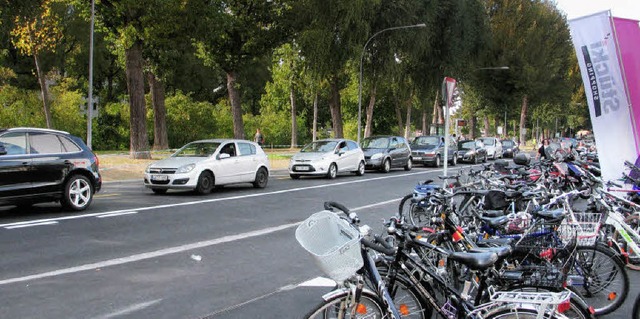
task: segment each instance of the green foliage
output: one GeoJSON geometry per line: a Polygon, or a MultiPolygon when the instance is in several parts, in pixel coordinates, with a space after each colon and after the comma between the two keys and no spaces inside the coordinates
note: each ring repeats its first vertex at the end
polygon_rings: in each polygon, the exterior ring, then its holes
{"type": "Polygon", "coordinates": [[[0,86],[0,127],[6,128],[7,127],[26,126],[45,127],[45,120],[40,97],[39,92],[34,90],[27,90],[8,85],[0,86]]]}

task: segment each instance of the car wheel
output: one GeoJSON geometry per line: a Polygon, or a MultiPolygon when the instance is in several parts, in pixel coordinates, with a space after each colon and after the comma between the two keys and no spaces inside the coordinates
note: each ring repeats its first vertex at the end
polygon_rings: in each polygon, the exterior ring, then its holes
{"type": "Polygon", "coordinates": [[[207,171],[205,171],[200,174],[195,191],[200,194],[207,194],[211,192],[214,187],[214,177],[211,172],[207,171]]]}
{"type": "Polygon", "coordinates": [[[335,179],[337,176],[337,167],[335,163],[332,163],[329,168],[327,172],[327,178],[330,179],[335,179]]]}
{"type": "Polygon", "coordinates": [[[485,154],[483,159],[483,163],[486,163],[487,161],[487,155],[485,154]]]}
{"type": "Polygon", "coordinates": [[[358,168],[356,172],[354,173],[358,176],[363,176],[365,173],[365,165],[363,161],[361,161],[358,166],[358,168]]]}
{"type": "Polygon", "coordinates": [[[167,189],[156,188],[152,188],[153,193],[158,194],[165,194],[167,191],[167,189]]]}
{"type": "Polygon", "coordinates": [[[290,174],[290,178],[296,180],[300,178],[300,175],[294,174],[290,174]]]}
{"type": "Polygon", "coordinates": [[[389,172],[391,168],[391,164],[389,159],[385,159],[381,168],[381,172],[386,173],[388,173],[389,172]]]}
{"type": "Polygon", "coordinates": [[[457,154],[455,154],[454,153],[453,158],[451,161],[451,165],[454,166],[457,164],[457,154]]]}
{"type": "Polygon", "coordinates": [[[64,194],[61,201],[64,208],[70,210],[77,211],[81,211],[87,208],[90,204],[93,198],[94,191],[93,186],[88,178],[82,175],[73,175],[67,181],[64,188],[64,194]]]}
{"type": "Polygon", "coordinates": [[[473,162],[473,164],[477,164],[479,163],[478,156],[476,155],[474,155],[473,162]]]}
{"type": "Polygon", "coordinates": [[[263,167],[262,167],[257,171],[256,175],[255,180],[252,185],[256,188],[264,188],[267,186],[268,180],[268,174],[267,170],[263,167]]]}
{"type": "Polygon", "coordinates": [[[440,167],[440,155],[438,155],[436,156],[436,160],[434,166],[435,167],[440,167]]]}
{"type": "Polygon", "coordinates": [[[404,166],[404,170],[406,171],[410,171],[412,168],[412,161],[410,157],[407,161],[406,165],[404,166]]]}

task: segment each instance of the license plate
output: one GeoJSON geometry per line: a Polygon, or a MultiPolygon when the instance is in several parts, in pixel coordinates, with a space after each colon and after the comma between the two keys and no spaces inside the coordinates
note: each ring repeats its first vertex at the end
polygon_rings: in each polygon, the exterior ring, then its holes
{"type": "Polygon", "coordinates": [[[423,158],[421,157],[413,157],[413,159],[417,160],[421,160],[423,158]]]}
{"type": "Polygon", "coordinates": [[[305,166],[298,166],[297,168],[296,166],[296,171],[309,171],[309,167],[305,166]]]}
{"type": "Polygon", "coordinates": [[[168,180],[168,176],[166,175],[152,175],[151,178],[151,180],[156,181],[166,181],[168,180]]]}

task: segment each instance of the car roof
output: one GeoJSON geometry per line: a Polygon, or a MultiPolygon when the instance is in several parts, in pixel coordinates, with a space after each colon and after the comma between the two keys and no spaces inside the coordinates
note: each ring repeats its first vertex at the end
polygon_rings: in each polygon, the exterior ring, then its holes
{"type": "Polygon", "coordinates": [[[7,132],[41,132],[54,133],[70,135],[70,133],[65,131],[50,129],[45,128],[27,127],[13,127],[15,128],[1,129],[0,128],[0,132],[6,131],[7,132]]]}
{"type": "Polygon", "coordinates": [[[326,139],[322,139],[314,141],[316,142],[329,141],[329,142],[334,141],[332,142],[347,141],[352,141],[347,139],[332,138],[328,138],[326,139]]]}
{"type": "Polygon", "coordinates": [[[365,138],[395,138],[393,137],[398,138],[398,137],[402,138],[404,137],[392,135],[373,135],[375,136],[370,136],[365,138]]]}
{"type": "Polygon", "coordinates": [[[253,142],[248,140],[238,139],[226,139],[223,138],[219,139],[207,139],[192,141],[188,143],[201,143],[205,142],[212,143],[221,143],[232,142],[236,142],[255,143],[253,142]]]}

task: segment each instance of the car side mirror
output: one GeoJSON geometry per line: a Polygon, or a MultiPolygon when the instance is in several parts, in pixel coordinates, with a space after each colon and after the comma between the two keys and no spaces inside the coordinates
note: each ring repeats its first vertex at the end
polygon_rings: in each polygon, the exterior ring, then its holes
{"type": "Polygon", "coordinates": [[[232,157],[229,155],[231,154],[224,153],[220,153],[217,157],[217,159],[221,160],[224,159],[232,157]]]}
{"type": "Polygon", "coordinates": [[[0,156],[2,155],[6,155],[7,153],[7,152],[4,146],[0,145],[0,156]]]}

